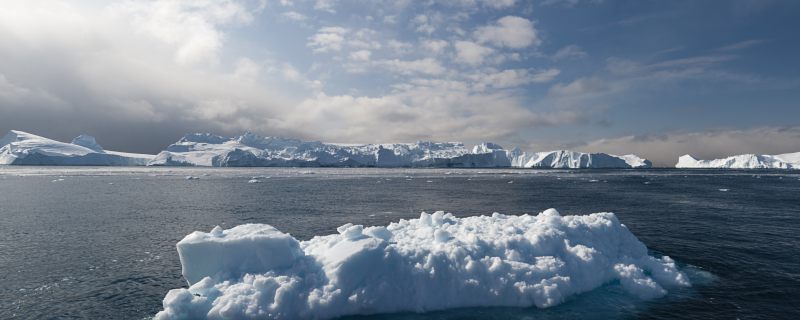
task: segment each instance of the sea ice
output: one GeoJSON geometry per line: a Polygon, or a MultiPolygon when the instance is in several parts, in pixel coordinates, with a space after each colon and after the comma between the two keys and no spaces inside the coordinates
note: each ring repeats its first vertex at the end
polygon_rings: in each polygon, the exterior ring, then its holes
{"type": "Polygon", "coordinates": [[[218,227],[207,233],[197,231],[187,236],[177,244],[184,275],[190,287],[170,290],[163,300],[163,310],[156,315],[156,319],[210,318],[215,319],[267,318],[282,319],[332,318],[345,315],[427,311],[461,307],[506,306],[546,308],[559,304],[572,296],[617,281],[626,292],[643,300],[664,296],[671,289],[690,285],[688,278],[669,257],[654,257],[649,255],[646,247],[611,213],[598,213],[582,216],[562,216],[553,208],[539,214],[515,216],[498,214],[461,218],[439,211],[432,214],[422,213],[418,219],[404,220],[384,226],[371,227],[349,224],[339,227],[336,234],[299,241],[269,225],[247,224],[224,230],[218,227]]]}

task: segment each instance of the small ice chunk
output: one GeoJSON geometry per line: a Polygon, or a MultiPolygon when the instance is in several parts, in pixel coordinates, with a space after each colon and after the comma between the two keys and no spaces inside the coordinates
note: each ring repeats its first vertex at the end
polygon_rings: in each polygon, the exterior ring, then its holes
{"type": "Polygon", "coordinates": [[[541,215],[546,217],[551,216],[556,217],[560,216],[560,213],[554,208],[549,208],[542,212],[541,215]]]}
{"type": "Polygon", "coordinates": [[[218,225],[209,233],[197,231],[188,235],[177,244],[177,248],[182,266],[182,273],[190,285],[196,283],[206,277],[230,278],[252,273],[266,272],[271,270],[287,268],[293,265],[297,259],[303,255],[298,241],[289,235],[281,232],[269,225],[245,224],[223,231],[218,225]]]}
{"type": "Polygon", "coordinates": [[[354,225],[350,223],[341,226],[337,228],[337,231],[345,238],[349,240],[356,240],[364,237],[363,230],[363,225],[354,225]]]}
{"type": "Polygon", "coordinates": [[[254,178],[255,179],[251,179],[246,182],[252,184],[256,183],[260,183],[260,181],[254,178]]]}
{"type": "Polygon", "coordinates": [[[223,230],[220,226],[216,226],[211,230],[210,234],[215,237],[219,237],[217,238],[223,237],[223,230]]]}
{"type": "Polygon", "coordinates": [[[434,237],[437,242],[447,242],[451,237],[450,233],[445,230],[440,229],[436,229],[434,232],[434,237]]]}

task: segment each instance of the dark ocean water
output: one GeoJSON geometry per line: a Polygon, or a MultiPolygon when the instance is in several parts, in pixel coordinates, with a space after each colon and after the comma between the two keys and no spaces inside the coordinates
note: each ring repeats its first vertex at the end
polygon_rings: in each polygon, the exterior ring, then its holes
{"type": "Polygon", "coordinates": [[[613,283],[549,309],[486,308],[453,310],[423,314],[382,315],[355,319],[527,319],[562,318],[747,319],[800,318],[800,172],[783,171],[639,170],[610,171],[301,169],[60,168],[0,167],[0,319],[82,318],[101,319],[144,319],[161,310],[161,301],[168,290],[186,286],[174,244],[193,230],[207,231],[217,224],[226,228],[245,223],[268,223],[301,239],[332,233],[342,224],[384,225],[402,218],[417,218],[420,211],[444,210],[462,216],[499,213],[510,214],[536,213],[553,206],[566,215],[613,211],[654,254],[670,255],[688,271],[695,285],[653,301],[640,301],[625,294],[613,283]],[[263,176],[261,184],[246,183],[253,176],[263,176]],[[187,175],[198,176],[200,180],[185,180],[187,175]]]}

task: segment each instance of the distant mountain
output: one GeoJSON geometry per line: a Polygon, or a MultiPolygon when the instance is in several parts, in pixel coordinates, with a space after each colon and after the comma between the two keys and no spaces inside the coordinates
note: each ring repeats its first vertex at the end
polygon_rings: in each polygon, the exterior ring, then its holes
{"type": "Polygon", "coordinates": [[[506,150],[502,146],[492,143],[485,143],[475,146],[471,152],[461,142],[437,142],[421,141],[414,143],[372,144],[351,145],[326,143],[274,137],[263,137],[250,133],[230,138],[204,133],[188,134],[157,155],[148,165],[181,166],[225,166],[229,167],[242,166],[301,166],[316,167],[321,166],[344,167],[447,167],[470,168],[512,167],[527,168],[651,168],[651,162],[635,155],[617,156],[600,153],[591,154],[567,151],[559,151],[531,153],[522,152],[518,149],[506,150]]]}
{"type": "Polygon", "coordinates": [[[720,159],[706,160],[700,160],[696,159],[690,155],[685,155],[680,157],[678,162],[675,168],[715,168],[738,169],[800,169],[800,152],[791,153],[776,155],[762,155],[750,154],[738,155],[720,159]]]}
{"type": "Polygon", "coordinates": [[[0,164],[13,165],[76,165],[99,166],[134,166],[145,165],[153,159],[153,155],[127,153],[103,150],[93,137],[84,134],[76,138],[70,143],[64,143],[21,131],[11,130],[0,141],[0,164]]]}

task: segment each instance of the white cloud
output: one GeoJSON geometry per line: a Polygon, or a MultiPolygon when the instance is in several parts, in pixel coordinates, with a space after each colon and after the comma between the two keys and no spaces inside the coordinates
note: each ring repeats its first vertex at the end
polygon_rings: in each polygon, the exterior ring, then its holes
{"type": "Polygon", "coordinates": [[[564,47],[563,47],[556,52],[553,56],[553,60],[561,60],[573,58],[583,58],[589,56],[586,52],[577,45],[569,45],[564,47]]]}
{"type": "Polygon", "coordinates": [[[475,39],[480,43],[489,43],[499,47],[506,47],[515,49],[519,49],[539,45],[541,41],[533,24],[530,20],[521,17],[513,16],[506,16],[501,18],[494,24],[486,26],[480,27],[474,32],[475,39]]]}
{"type": "Polygon", "coordinates": [[[504,9],[512,7],[516,4],[516,0],[483,0],[484,5],[492,8],[499,9],[504,9]]]}
{"type": "Polygon", "coordinates": [[[305,15],[295,11],[287,11],[289,12],[284,12],[282,15],[288,19],[290,20],[297,21],[304,21],[308,19],[309,18],[305,15]]]}
{"type": "Polygon", "coordinates": [[[415,28],[415,31],[422,33],[431,34],[436,31],[436,27],[434,25],[433,18],[423,14],[418,14],[411,20],[412,24],[415,28]]]}
{"type": "Polygon", "coordinates": [[[549,120],[535,115],[521,106],[513,97],[500,94],[473,95],[458,89],[437,86],[435,82],[425,85],[413,85],[389,95],[373,97],[362,97],[347,95],[328,96],[322,95],[306,100],[297,107],[297,112],[292,114],[282,125],[295,128],[315,127],[315,132],[325,132],[324,140],[338,142],[382,142],[393,141],[404,142],[426,139],[449,141],[456,140],[477,141],[514,135],[519,128],[546,124],[549,120]]]}
{"type": "Polygon", "coordinates": [[[560,70],[552,68],[544,70],[534,71],[523,69],[510,69],[474,75],[471,78],[476,81],[475,88],[480,91],[489,88],[503,89],[517,87],[535,83],[546,83],[551,81],[560,74],[560,70]]]}
{"type": "Polygon", "coordinates": [[[541,5],[548,6],[561,6],[567,8],[571,8],[581,3],[585,3],[598,4],[603,2],[603,0],[544,0],[541,5]]]}
{"type": "Polygon", "coordinates": [[[436,39],[429,39],[422,42],[423,48],[429,52],[434,55],[438,55],[442,54],[446,50],[449,45],[448,41],[436,39]]]}
{"type": "Polygon", "coordinates": [[[425,59],[409,60],[402,60],[396,59],[375,61],[376,65],[384,67],[394,72],[405,75],[416,74],[439,75],[443,74],[446,70],[436,59],[430,58],[423,58],[425,59]]]}
{"type": "Polygon", "coordinates": [[[393,54],[398,55],[404,55],[411,52],[413,45],[407,42],[400,41],[393,39],[391,39],[386,42],[386,47],[391,50],[393,54]]]}
{"type": "Polygon", "coordinates": [[[735,51],[744,49],[761,44],[765,42],[764,40],[754,39],[750,39],[724,46],[718,49],[720,51],[735,51]]]}
{"type": "Polygon", "coordinates": [[[492,49],[470,41],[456,41],[454,45],[456,52],[455,61],[470,65],[479,65],[483,63],[487,56],[491,55],[495,51],[492,49]]]}
{"type": "Polygon", "coordinates": [[[335,6],[335,0],[316,0],[314,5],[314,9],[317,10],[324,11],[332,13],[336,12],[334,8],[335,6]]]}
{"type": "Polygon", "coordinates": [[[320,29],[317,33],[310,37],[307,46],[312,48],[314,52],[321,53],[335,51],[341,51],[345,38],[345,34],[349,31],[345,28],[341,27],[325,27],[320,29]]]}
{"type": "Polygon", "coordinates": [[[131,21],[132,25],[140,32],[145,33],[167,43],[178,47],[175,56],[176,62],[186,65],[201,63],[216,63],[218,59],[218,53],[223,44],[224,38],[221,27],[233,24],[243,24],[250,23],[253,17],[245,7],[233,0],[209,0],[201,2],[194,2],[167,0],[158,0],[149,2],[128,1],[112,6],[110,10],[116,18],[131,21]]]}
{"type": "Polygon", "coordinates": [[[364,61],[369,61],[372,53],[368,50],[361,50],[353,52],[350,55],[350,59],[355,61],[366,62],[364,61]]]}
{"type": "Polygon", "coordinates": [[[563,83],[555,84],[550,90],[550,94],[556,96],[576,96],[594,93],[600,93],[609,90],[609,85],[599,78],[594,78],[591,77],[587,78],[579,78],[567,84],[561,84],[563,83]]]}

